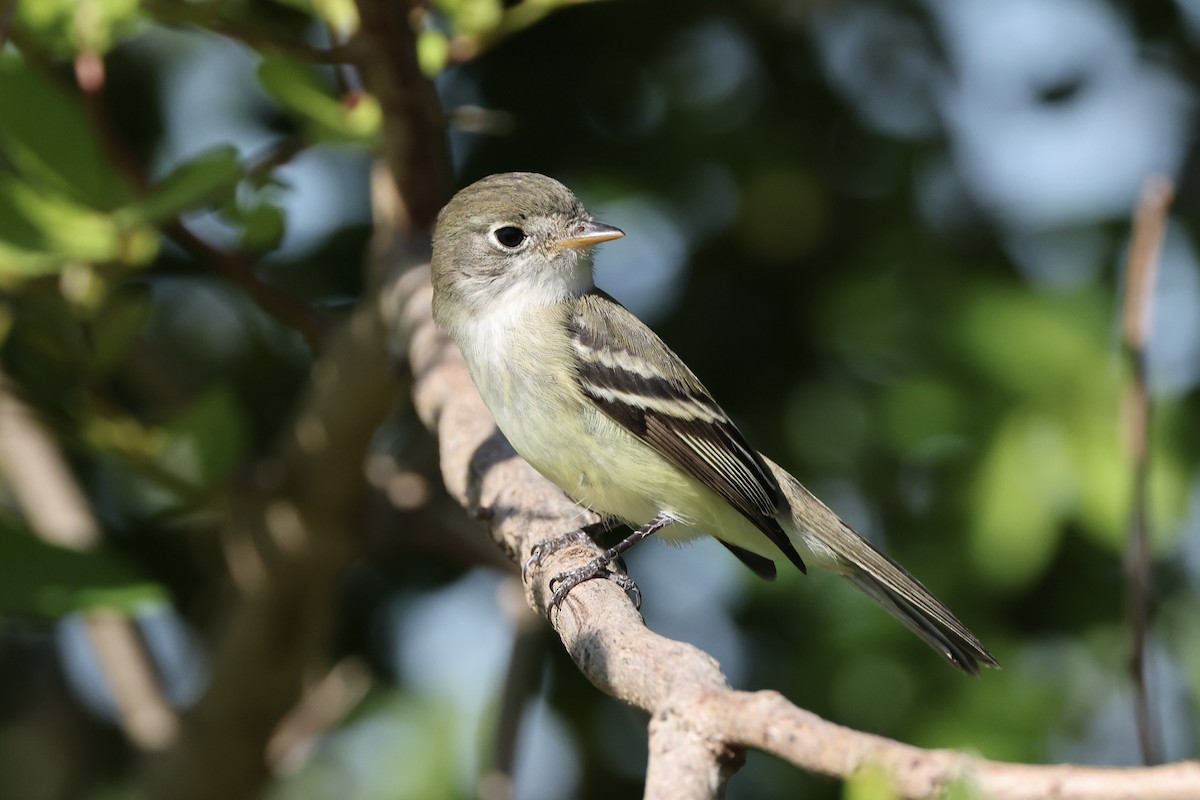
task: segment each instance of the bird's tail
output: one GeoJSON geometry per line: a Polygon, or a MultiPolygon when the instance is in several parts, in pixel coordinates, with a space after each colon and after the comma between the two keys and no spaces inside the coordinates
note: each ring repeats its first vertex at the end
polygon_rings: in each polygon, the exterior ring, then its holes
{"type": "Polygon", "coordinates": [[[998,663],[978,639],[930,592],[906,570],[860,536],[785,470],[766,460],[778,480],[790,507],[792,533],[817,566],[837,572],[875,601],[955,666],[971,675],[978,675],[980,666],[997,667],[998,663]]]}
{"type": "Polygon", "coordinates": [[[980,664],[997,668],[997,662],[976,637],[947,609],[918,582],[913,579],[902,595],[864,569],[853,569],[842,576],[873,599],[919,637],[945,657],[950,663],[969,674],[978,676],[980,664]],[[930,614],[907,598],[916,592],[923,593],[926,606],[932,605],[937,614],[930,614]]]}

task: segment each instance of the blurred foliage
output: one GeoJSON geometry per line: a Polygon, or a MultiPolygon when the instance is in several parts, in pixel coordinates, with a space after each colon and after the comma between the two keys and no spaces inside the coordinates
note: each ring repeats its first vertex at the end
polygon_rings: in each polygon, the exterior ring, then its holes
{"type": "Polygon", "coordinates": [[[53,618],[91,608],[109,608],[128,612],[143,604],[162,602],[165,598],[163,588],[120,557],[106,552],[79,552],[45,543],[10,520],[0,519],[0,613],[7,617],[24,617],[35,616],[53,618]]]}
{"type": "MultiPolygon", "coordinates": [[[[1200,23],[1179,4],[1019,2],[1040,28],[997,26],[1007,54],[980,83],[972,54],[996,55],[962,26],[1002,9],[913,2],[576,4],[559,0],[435,0],[412,13],[421,70],[434,77],[446,112],[457,184],[497,171],[526,168],[558,176],[629,237],[601,251],[598,282],[647,317],[761,446],[922,579],[995,651],[1005,670],[963,681],[903,629],[833,577],[785,573],[764,585],[728,559],[726,667],[738,687],[773,689],[833,720],[927,747],[965,747],[992,758],[1127,763],[1135,759],[1127,687],[1122,565],[1132,478],[1119,420],[1127,377],[1116,352],[1116,307],[1136,179],[1113,191],[1097,181],[1135,169],[1143,139],[1117,124],[1147,118],[1176,139],[1147,142],[1181,183],[1160,293],[1151,484],[1157,618],[1151,672],[1170,757],[1194,756],[1200,731],[1200,540],[1196,467],[1200,458],[1200,276],[1195,257],[1195,99],[1200,23]],[[976,102],[1003,112],[971,128],[976,102]],[[985,170],[993,148],[1010,154],[1002,169],[985,170]],[[1037,30],[1080,32],[1047,46],[1037,30]],[[1165,96],[1155,115],[1132,104],[1165,96]],[[1017,190],[1002,180],[1042,172],[1017,190]],[[1006,119],[1023,124],[987,140],[1006,119]]],[[[362,262],[370,225],[365,164],[382,137],[383,110],[351,66],[327,64],[362,24],[351,0],[22,0],[0,55],[0,355],[2,371],[51,432],[105,531],[100,549],[75,553],[40,541],[8,482],[0,481],[0,719],[0,797],[133,797],[140,760],[95,696],[105,691],[78,629],[54,620],[98,606],[129,613],[166,604],[179,642],[143,628],[168,682],[181,662],[204,665],[224,623],[218,609],[230,583],[220,524],[252,478],[270,485],[272,449],[309,380],[312,332],[291,328],[288,311],[315,309],[332,320],[363,291],[362,262]],[[31,770],[27,742],[52,742],[31,770]]],[[[510,624],[465,555],[422,549],[396,535],[394,515],[367,513],[360,559],[345,578],[334,653],[370,664],[374,688],[315,748],[290,754],[268,797],[466,797],[488,769],[510,624]]],[[[645,720],[596,692],[554,645],[546,645],[541,693],[520,732],[519,797],[636,798],[645,765],[645,720]]],[[[869,769],[841,787],[753,753],[728,796],[891,798],[886,778],[869,769]]],[[[406,417],[379,439],[394,457],[436,476],[421,426],[406,417]]],[[[663,579],[706,586],[677,570],[663,579]]],[[[648,595],[648,614],[670,602],[648,595]]]]}

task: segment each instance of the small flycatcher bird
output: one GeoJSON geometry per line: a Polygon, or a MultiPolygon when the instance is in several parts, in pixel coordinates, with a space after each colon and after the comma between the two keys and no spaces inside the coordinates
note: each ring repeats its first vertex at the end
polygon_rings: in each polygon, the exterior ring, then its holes
{"type": "Polygon", "coordinates": [[[651,533],[677,542],[711,534],[760,577],[773,579],[776,558],[784,557],[804,573],[807,562],[844,576],[960,669],[971,674],[998,663],[977,638],[914,577],[859,536],[796,479],[753,449],[690,369],[648,327],[594,284],[592,250],[596,244],[623,237],[622,230],[595,221],[567,186],[533,172],[490,175],[460,191],[440,212],[434,235],[432,269],[434,318],[459,346],[482,397],[504,435],[520,455],[579,504],[634,529],[633,534],[582,569],[560,575],[550,607],[558,606],[574,586],[597,575],[616,579],[629,589],[633,582],[608,572],[609,563],[651,533]]]}

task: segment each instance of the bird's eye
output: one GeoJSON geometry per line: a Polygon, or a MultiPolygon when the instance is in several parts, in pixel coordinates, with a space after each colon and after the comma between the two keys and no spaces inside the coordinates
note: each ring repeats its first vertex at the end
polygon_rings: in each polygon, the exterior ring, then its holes
{"type": "Polygon", "coordinates": [[[514,226],[503,226],[493,232],[494,239],[505,248],[514,249],[520,246],[527,239],[527,234],[521,228],[514,226]]]}

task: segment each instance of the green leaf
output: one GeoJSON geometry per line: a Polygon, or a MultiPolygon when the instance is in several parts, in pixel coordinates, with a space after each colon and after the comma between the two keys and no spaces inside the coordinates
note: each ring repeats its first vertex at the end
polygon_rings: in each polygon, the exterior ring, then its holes
{"type": "Polygon", "coordinates": [[[235,147],[225,145],[207,150],[178,166],[152,189],[147,197],[130,204],[118,212],[119,218],[128,224],[151,224],[170,219],[189,209],[212,204],[231,195],[244,173],[235,147]]]}
{"type": "Polygon", "coordinates": [[[1108,340],[1109,299],[1096,290],[1081,291],[1075,294],[1043,295],[1028,291],[984,286],[963,305],[957,325],[959,333],[955,340],[973,364],[1004,389],[1048,406],[1070,407],[1094,397],[1097,382],[1111,373],[1111,358],[1108,340]]]}
{"type": "Polygon", "coordinates": [[[88,331],[92,356],[89,366],[96,375],[108,375],[124,364],[130,348],[145,328],[152,310],[152,303],[149,291],[139,287],[129,287],[113,296],[89,323],[88,331]]]}
{"type": "Polygon", "coordinates": [[[875,765],[868,765],[854,772],[846,782],[844,788],[843,800],[897,800],[900,796],[896,790],[892,778],[883,768],[875,765]]]}
{"type": "Polygon", "coordinates": [[[477,34],[488,33],[499,27],[504,17],[503,4],[498,0],[440,0],[438,6],[450,16],[451,26],[455,32],[467,34],[477,34]]]}
{"type": "Polygon", "coordinates": [[[417,55],[419,64],[423,73],[429,76],[436,76],[443,70],[448,62],[450,53],[450,40],[443,32],[435,30],[424,30],[419,33],[417,41],[417,55]]]}
{"type": "Polygon", "coordinates": [[[355,95],[350,103],[332,95],[328,85],[310,65],[281,56],[266,56],[258,68],[259,81],[268,94],[284,107],[302,118],[307,124],[309,135],[319,140],[371,143],[378,137],[383,114],[376,99],[365,93],[355,95]]]}
{"type": "Polygon", "coordinates": [[[102,607],[130,611],[147,602],[161,602],[167,599],[167,590],[116,554],[103,550],[81,552],[46,543],[14,521],[0,517],[0,615],[34,616],[55,618],[83,609],[102,607]]]}
{"type": "MultiPolygon", "coordinates": [[[[0,55],[0,148],[20,174],[33,183],[79,204],[100,210],[108,210],[132,199],[133,191],[113,167],[102,147],[95,137],[78,98],[70,95],[36,73],[20,58],[11,54],[0,55]]],[[[39,2],[24,2],[18,7],[22,10],[39,7],[39,2]]]]}
{"type": "Polygon", "coordinates": [[[1052,420],[1027,412],[1013,412],[1002,424],[982,461],[976,483],[971,544],[977,570],[999,585],[1021,586],[1037,577],[1048,563],[1057,546],[1063,520],[1076,510],[1079,486],[1066,432],[1052,420]]]}
{"type": "Polygon", "coordinates": [[[139,0],[34,0],[17,5],[16,23],[23,32],[37,40],[44,48],[61,57],[69,57],[81,51],[102,55],[123,39],[135,33],[140,25],[139,0]]]}
{"type": "Polygon", "coordinates": [[[169,442],[158,460],[164,468],[181,480],[198,487],[210,486],[226,478],[240,461],[249,426],[242,408],[232,390],[220,386],[208,392],[168,425],[169,442]]]}
{"type": "MultiPolygon", "coordinates": [[[[0,239],[0,288],[11,289],[25,279],[57,273],[65,266],[61,257],[45,253],[32,252],[10,246],[0,239]]],[[[2,231],[4,226],[0,221],[0,238],[4,235],[2,231]]]]}
{"type": "Polygon", "coordinates": [[[6,277],[23,277],[57,271],[72,261],[95,263],[118,262],[141,264],[151,260],[158,250],[158,231],[143,227],[124,228],[111,216],[86,207],[61,194],[40,190],[29,183],[11,176],[0,175],[0,280],[6,277]]]}
{"type": "Polygon", "coordinates": [[[249,202],[239,202],[222,209],[221,215],[241,230],[239,240],[241,250],[259,254],[271,251],[278,247],[286,231],[286,216],[281,208],[273,203],[255,198],[249,202]]]}
{"type": "Polygon", "coordinates": [[[965,415],[960,398],[949,385],[928,376],[906,378],[891,384],[883,394],[880,411],[876,416],[883,424],[883,431],[888,442],[900,454],[907,458],[919,460],[936,460],[965,428],[965,415]]]}

